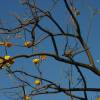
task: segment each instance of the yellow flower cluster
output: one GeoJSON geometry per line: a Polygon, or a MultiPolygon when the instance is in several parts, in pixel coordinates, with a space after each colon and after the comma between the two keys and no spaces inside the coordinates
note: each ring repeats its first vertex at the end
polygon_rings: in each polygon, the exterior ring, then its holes
{"type": "Polygon", "coordinates": [[[39,64],[41,60],[44,60],[48,57],[45,55],[40,55],[40,59],[38,58],[36,58],[32,60],[34,64],[39,64]]]}
{"type": "Polygon", "coordinates": [[[99,100],[100,100],[100,96],[96,99],[99,100]]]}
{"type": "Polygon", "coordinates": [[[4,56],[5,61],[6,60],[9,60],[11,57],[8,55],[4,56]]]}
{"type": "Polygon", "coordinates": [[[40,85],[41,84],[41,80],[40,79],[36,79],[34,83],[36,85],[40,85]]]}
{"type": "Polygon", "coordinates": [[[8,55],[6,55],[2,58],[0,58],[0,68],[3,68],[5,64],[6,65],[8,66],[11,65],[16,61],[13,59],[12,58],[12,57],[8,55]]]}
{"type": "Polygon", "coordinates": [[[27,95],[25,95],[24,100],[30,100],[30,97],[27,95]]]}
{"type": "Polygon", "coordinates": [[[4,57],[4,58],[7,62],[7,64],[13,64],[14,62],[14,61],[11,56],[7,55],[5,56],[4,57]]]}
{"type": "Polygon", "coordinates": [[[0,68],[2,68],[2,64],[4,60],[1,58],[0,59],[0,68]]]}
{"type": "Polygon", "coordinates": [[[33,63],[35,64],[39,64],[40,63],[40,59],[36,58],[37,59],[33,59],[33,63]]]}

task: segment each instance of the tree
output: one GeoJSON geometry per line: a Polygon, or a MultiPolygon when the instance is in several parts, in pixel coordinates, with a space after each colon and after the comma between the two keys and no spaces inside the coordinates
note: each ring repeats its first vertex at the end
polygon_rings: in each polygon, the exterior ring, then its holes
{"type": "MultiPolygon", "coordinates": [[[[67,97],[71,100],[90,100],[91,96],[95,96],[90,92],[100,92],[100,88],[94,86],[90,87],[92,83],[88,83],[89,76],[90,78],[92,73],[93,74],[99,77],[100,75],[100,71],[95,62],[93,58],[94,55],[91,53],[91,49],[88,42],[91,36],[92,20],[95,16],[99,14],[99,10],[95,10],[89,5],[88,1],[84,1],[85,3],[84,7],[88,6],[87,7],[87,11],[84,12],[80,6],[84,2],[80,0],[44,0],[45,2],[38,0],[21,0],[21,4],[25,7],[24,9],[25,13],[21,15],[16,15],[18,14],[13,13],[14,18],[16,18],[17,22],[13,28],[5,27],[1,22],[0,33],[0,41],[1,51],[3,52],[0,56],[0,61],[1,75],[6,75],[1,78],[5,79],[7,83],[3,85],[7,87],[5,87],[0,89],[1,93],[3,93],[9,97],[14,100],[33,100],[35,96],[43,94],[47,95],[48,94],[52,94],[63,93],[65,97],[67,97]],[[81,25],[83,21],[88,21],[89,25],[89,29],[81,31],[85,25],[81,25]],[[87,15],[89,10],[92,17],[91,18],[89,22],[84,16],[83,13],[87,15]]],[[[90,79],[94,81],[96,79],[90,79]]],[[[99,100],[100,97],[97,97],[99,100]]]]}

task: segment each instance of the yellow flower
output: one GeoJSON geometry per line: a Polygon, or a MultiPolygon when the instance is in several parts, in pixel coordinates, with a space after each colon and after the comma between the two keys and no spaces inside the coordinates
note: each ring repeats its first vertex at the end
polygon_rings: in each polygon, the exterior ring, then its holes
{"type": "Polygon", "coordinates": [[[33,63],[35,64],[39,64],[40,63],[40,59],[33,59],[33,63]]]}
{"type": "Polygon", "coordinates": [[[100,100],[100,96],[96,99],[99,100],[100,100]]]}
{"type": "Polygon", "coordinates": [[[13,64],[14,62],[14,61],[11,56],[7,55],[3,57],[5,58],[3,59],[7,60],[7,64],[13,64]]]}
{"type": "Polygon", "coordinates": [[[0,63],[3,63],[4,60],[1,58],[0,59],[0,63]]]}
{"type": "Polygon", "coordinates": [[[41,60],[45,60],[47,57],[46,55],[42,55],[40,56],[41,60]]]}
{"type": "Polygon", "coordinates": [[[29,47],[33,44],[32,43],[31,41],[28,41],[24,42],[24,44],[25,47],[29,47]]]}
{"type": "Polygon", "coordinates": [[[12,57],[8,55],[4,56],[5,61],[6,60],[8,60],[12,57]]]}
{"type": "Polygon", "coordinates": [[[40,85],[41,84],[41,80],[40,79],[36,79],[34,83],[36,85],[40,85]]]}
{"type": "Polygon", "coordinates": [[[25,100],[30,100],[29,96],[27,94],[24,99],[25,100]]]}
{"type": "Polygon", "coordinates": [[[0,68],[2,68],[2,64],[4,60],[1,58],[0,59],[0,68]]]}

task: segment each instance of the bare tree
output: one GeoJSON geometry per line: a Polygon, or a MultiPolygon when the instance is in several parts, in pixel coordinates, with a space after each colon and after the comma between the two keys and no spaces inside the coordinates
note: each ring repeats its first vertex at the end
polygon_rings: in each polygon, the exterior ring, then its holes
{"type": "MultiPolygon", "coordinates": [[[[0,29],[0,41],[1,51],[3,52],[0,56],[0,65],[1,73],[3,74],[7,73],[6,74],[10,83],[4,88],[0,89],[1,93],[3,93],[8,97],[13,100],[33,100],[34,96],[45,94],[53,94],[62,93],[66,96],[71,100],[89,100],[89,97],[88,92],[100,92],[100,88],[93,87],[89,87],[87,79],[86,80],[84,69],[88,70],[99,77],[100,75],[100,71],[97,66],[96,66],[88,44],[88,39],[90,36],[90,29],[92,24],[90,20],[90,25],[89,30],[86,34],[81,31],[81,26],[79,18],[83,16],[81,10],[83,9],[77,9],[79,8],[75,5],[83,2],[80,0],[49,0],[43,3],[43,1],[41,0],[21,0],[21,3],[27,10],[24,15],[25,16],[21,15],[13,14],[13,15],[18,23],[15,27],[11,28],[7,28],[3,26],[3,23],[0,23],[1,24],[0,29]],[[85,58],[85,61],[80,60],[85,58]],[[49,69],[51,71],[49,74],[49,69]],[[54,75],[52,75],[53,73],[54,71],[54,75]],[[48,72],[47,74],[44,73],[48,72]],[[60,74],[63,73],[62,75],[60,74]]],[[[91,12],[93,18],[96,14],[100,14],[98,10],[92,10],[91,12]]],[[[84,17],[83,20],[85,21],[84,17]]]]}

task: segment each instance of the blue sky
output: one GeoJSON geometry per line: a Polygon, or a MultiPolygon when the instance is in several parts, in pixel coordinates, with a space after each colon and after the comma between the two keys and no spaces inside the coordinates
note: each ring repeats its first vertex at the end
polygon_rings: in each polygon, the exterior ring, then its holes
{"type": "MultiPolygon", "coordinates": [[[[20,0],[0,0],[0,18],[4,24],[4,26],[10,28],[17,25],[16,21],[14,17],[12,17],[12,14],[15,13],[21,15],[23,15],[25,11],[26,13],[26,8],[22,6],[20,0]]],[[[64,66],[70,66],[57,61],[56,61],[52,58],[47,58],[47,60],[41,63],[41,70],[43,71],[43,75],[44,77],[64,86],[68,86],[67,82],[69,82],[65,79],[65,75],[64,70],[67,68],[64,66]]],[[[87,0],[81,1],[82,0],[77,0],[77,2],[75,4],[77,8],[81,11],[80,14],[81,15],[77,18],[81,27],[82,35],[83,35],[85,39],[87,39],[87,35],[89,28],[91,15],[92,13],[91,9],[95,9],[100,10],[100,1],[96,0],[87,0]]],[[[90,50],[91,50],[95,63],[98,68],[100,67],[100,45],[99,47],[100,37],[100,15],[98,14],[94,16],[93,15],[92,21],[91,32],[88,41],[90,50]]],[[[66,10],[64,7],[64,5],[61,0],[60,0],[57,7],[55,7],[55,9],[52,13],[55,18],[63,28],[66,32],[67,30],[67,24],[69,21],[67,17],[66,10]]],[[[32,58],[30,59],[20,59],[16,60],[15,64],[13,65],[13,69],[17,69],[15,68],[18,67],[18,69],[23,69],[31,73],[35,73],[36,76],[38,74],[34,67],[35,67],[33,63],[31,62],[32,58]]],[[[88,82],[88,86],[91,87],[100,87],[100,78],[92,73],[88,70],[82,68],[82,70],[88,82]]],[[[32,99],[37,100],[47,100],[45,99],[52,100],[68,100],[67,96],[66,96],[63,94],[55,94],[51,95],[45,95],[37,96],[32,99]]],[[[12,56],[16,56],[18,54],[31,54],[32,50],[33,49],[30,49],[26,50],[26,48],[16,47],[12,47],[7,49],[8,50],[8,54],[12,56]],[[17,49],[17,53],[16,51],[17,49]]],[[[12,85],[11,81],[13,80],[12,78],[9,82],[9,77],[5,71],[1,69],[0,74],[0,80],[2,80],[2,82],[0,84],[0,88],[12,85]]],[[[52,46],[50,42],[48,41],[49,42],[44,41],[41,45],[37,46],[38,50],[33,50],[33,52],[49,51],[52,52],[51,46],[52,46]]],[[[47,20],[43,20],[41,23],[44,27],[48,27],[50,31],[51,30],[55,32],[60,32],[54,26],[51,22],[47,22],[47,20]]],[[[42,2],[38,2],[37,4],[42,8],[43,7],[44,9],[49,8],[51,0],[42,0],[42,2]]],[[[58,47],[61,51],[63,47],[62,43],[65,42],[63,39],[57,38],[56,40],[59,44],[60,46],[58,47]]],[[[99,93],[89,93],[88,95],[90,96],[89,100],[93,100],[97,97],[96,96],[100,95],[99,93]]],[[[77,60],[88,62],[86,58],[83,56],[79,56],[78,55],[77,60]]],[[[16,43],[16,40],[17,40],[18,43],[21,44],[24,42],[24,38],[21,39],[23,40],[17,39],[13,39],[11,41],[15,43],[16,43]]],[[[4,56],[5,55],[4,48],[2,47],[0,47],[0,56],[4,56]]],[[[11,100],[4,95],[1,95],[1,100],[11,100]]],[[[37,39],[41,34],[39,30],[37,30],[35,31],[39,34],[38,35],[37,39]]],[[[15,85],[17,85],[13,83],[13,87],[15,85]]],[[[30,38],[27,37],[28,41],[30,38]]],[[[74,70],[76,69],[74,68],[73,68],[74,70]]],[[[29,91],[27,90],[26,90],[27,92],[29,91]]],[[[35,80],[30,80],[33,81],[35,80]]]]}

